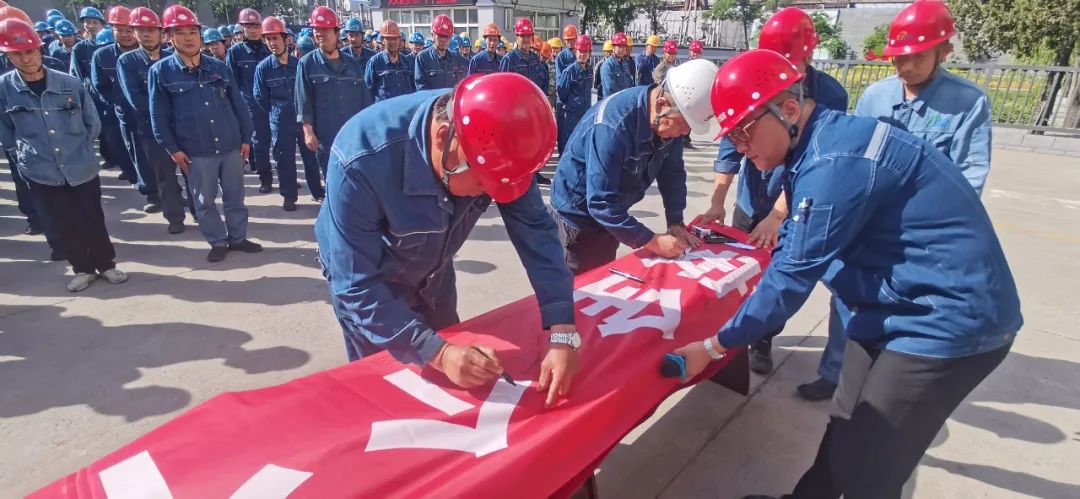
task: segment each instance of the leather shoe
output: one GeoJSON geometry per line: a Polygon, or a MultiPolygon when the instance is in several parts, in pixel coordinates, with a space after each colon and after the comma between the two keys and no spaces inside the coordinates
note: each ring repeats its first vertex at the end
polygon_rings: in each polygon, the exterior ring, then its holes
{"type": "Polygon", "coordinates": [[[170,222],[168,225],[168,234],[179,234],[185,232],[185,227],[183,222],[170,222]]]}
{"type": "Polygon", "coordinates": [[[225,257],[229,249],[228,246],[213,246],[208,255],[206,259],[210,262],[219,262],[225,259],[225,257]]]}
{"type": "Polygon", "coordinates": [[[272,190],[272,183],[268,182],[263,182],[265,183],[262,183],[259,189],[260,194],[261,193],[270,193],[272,190]]]}
{"type": "Polygon", "coordinates": [[[237,243],[230,243],[228,247],[229,250],[242,251],[242,252],[253,253],[261,252],[264,248],[259,244],[258,244],[246,239],[245,239],[237,243]]]}
{"type": "Polygon", "coordinates": [[[827,400],[832,398],[837,387],[837,385],[823,378],[819,378],[812,382],[800,385],[797,388],[798,393],[805,399],[809,401],[818,401],[827,400]]]}
{"type": "Polygon", "coordinates": [[[296,211],[297,207],[296,201],[291,200],[288,200],[284,201],[283,206],[284,211],[296,211]]]}
{"type": "Polygon", "coordinates": [[[764,342],[760,342],[751,346],[750,351],[750,357],[749,362],[750,370],[755,373],[764,375],[770,373],[773,369],[773,361],[771,355],[771,343],[764,342]]]}

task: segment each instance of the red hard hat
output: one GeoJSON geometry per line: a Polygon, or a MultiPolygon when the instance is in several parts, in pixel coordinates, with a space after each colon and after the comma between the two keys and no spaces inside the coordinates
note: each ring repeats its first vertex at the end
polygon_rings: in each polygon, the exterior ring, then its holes
{"type": "Polygon", "coordinates": [[[185,7],[178,5],[173,5],[165,9],[162,16],[163,26],[166,29],[178,27],[191,26],[199,27],[200,23],[194,13],[185,7]]]}
{"type": "Polygon", "coordinates": [[[336,13],[328,7],[324,6],[318,6],[311,13],[309,22],[309,26],[313,28],[339,28],[339,22],[336,13]]]}
{"type": "Polygon", "coordinates": [[[944,2],[933,0],[923,0],[913,3],[899,12],[894,18],[890,26],[888,39],[883,51],[883,55],[889,57],[917,53],[927,50],[952,37],[956,32],[954,21],[948,8],[944,2]]]}
{"type": "Polygon", "coordinates": [[[612,40],[612,45],[617,46],[624,46],[628,45],[628,39],[624,32],[618,32],[613,35],[612,40]]]}
{"type": "Polygon", "coordinates": [[[795,7],[787,7],[773,14],[762,26],[760,31],[758,48],[771,50],[779,53],[793,63],[804,61],[811,55],[819,40],[812,18],[804,11],[795,7]]]}
{"type": "Polygon", "coordinates": [[[576,39],[576,44],[575,49],[581,51],[590,51],[591,53],[593,43],[590,37],[586,35],[582,35],[576,39]]]}
{"type": "Polygon", "coordinates": [[[114,6],[108,10],[107,17],[107,23],[111,25],[119,25],[124,26],[129,25],[130,11],[128,8],[121,6],[114,6]]]}
{"type": "Polygon", "coordinates": [[[514,27],[514,31],[515,35],[522,36],[534,36],[534,26],[531,20],[525,17],[522,17],[517,20],[514,27]]]}
{"type": "Polygon", "coordinates": [[[261,24],[262,18],[259,12],[251,8],[245,8],[240,11],[238,15],[237,22],[239,24],[261,24]]]}
{"type": "Polygon", "coordinates": [[[17,18],[10,18],[0,21],[0,52],[6,53],[37,49],[42,45],[42,41],[31,25],[17,18]]]}
{"type": "Polygon", "coordinates": [[[720,131],[716,138],[719,139],[727,134],[757,108],[765,106],[768,101],[804,77],[794,65],[779,53],[765,49],[755,49],[738,54],[723,65],[714,78],[711,91],[711,102],[714,114],[720,125],[720,131]]]}
{"type": "Polygon", "coordinates": [[[395,37],[400,38],[401,34],[400,27],[395,21],[391,20],[387,20],[382,23],[379,32],[383,38],[391,37],[395,37]]]}
{"type": "Polygon", "coordinates": [[[280,34],[284,35],[287,31],[286,27],[283,21],[274,16],[268,16],[262,20],[261,24],[262,26],[262,31],[264,35],[269,34],[280,34]]]}
{"type": "Polygon", "coordinates": [[[700,54],[704,48],[703,43],[699,40],[692,40],[689,46],[689,52],[694,53],[700,54]]]}
{"type": "Polygon", "coordinates": [[[579,35],[577,25],[569,24],[563,28],[563,38],[568,40],[577,38],[579,35]]]}
{"type": "Polygon", "coordinates": [[[7,19],[16,19],[21,20],[32,26],[34,23],[26,13],[20,9],[14,6],[9,5],[4,7],[0,7],[0,20],[7,19]]]}
{"type": "Polygon", "coordinates": [[[556,126],[552,110],[545,94],[530,80],[519,74],[511,72],[499,72],[490,74],[469,76],[459,84],[455,93],[452,114],[457,136],[470,167],[485,190],[496,202],[505,203],[518,199],[530,188],[535,173],[540,170],[551,156],[556,140],[556,126]],[[512,131],[528,129],[529,133],[519,134],[512,131]]]}
{"type": "Polygon", "coordinates": [[[130,11],[129,20],[129,25],[133,27],[161,27],[161,21],[155,12],[149,8],[140,6],[135,8],[130,11]]]}
{"type": "Polygon", "coordinates": [[[677,54],[678,50],[678,44],[676,40],[672,39],[669,39],[664,42],[663,49],[664,54],[673,54],[671,55],[677,54]]]}
{"type": "Polygon", "coordinates": [[[454,32],[454,24],[448,15],[441,14],[432,19],[431,30],[434,35],[448,36],[453,36],[454,32]]]}

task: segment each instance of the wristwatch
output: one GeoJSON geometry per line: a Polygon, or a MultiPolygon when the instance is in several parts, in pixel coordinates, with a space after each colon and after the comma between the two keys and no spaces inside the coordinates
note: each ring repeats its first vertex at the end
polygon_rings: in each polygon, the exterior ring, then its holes
{"type": "Polygon", "coordinates": [[[726,357],[726,352],[719,352],[715,349],[711,340],[713,338],[709,338],[703,341],[704,347],[711,358],[715,361],[720,360],[726,357]]]}
{"type": "Polygon", "coordinates": [[[582,344],[580,334],[576,331],[572,331],[570,332],[551,332],[549,340],[549,344],[562,344],[570,346],[572,350],[576,351],[582,344]]]}

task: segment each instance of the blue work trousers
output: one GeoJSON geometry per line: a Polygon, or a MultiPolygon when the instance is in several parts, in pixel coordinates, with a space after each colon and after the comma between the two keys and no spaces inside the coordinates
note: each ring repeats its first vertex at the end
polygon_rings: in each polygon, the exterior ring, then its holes
{"type": "Polygon", "coordinates": [[[272,182],[273,178],[270,164],[271,134],[269,119],[269,114],[265,111],[252,99],[250,101],[245,95],[245,101],[252,119],[254,130],[252,136],[250,161],[255,172],[257,172],[261,183],[267,183],[272,182]]]}
{"type": "Polygon", "coordinates": [[[189,179],[199,227],[205,239],[213,246],[225,246],[231,243],[238,243],[246,239],[248,220],[248,210],[244,203],[244,181],[243,162],[238,150],[232,150],[219,155],[195,157],[190,158],[189,179]],[[216,198],[220,187],[224,222],[216,207],[216,198]]]}

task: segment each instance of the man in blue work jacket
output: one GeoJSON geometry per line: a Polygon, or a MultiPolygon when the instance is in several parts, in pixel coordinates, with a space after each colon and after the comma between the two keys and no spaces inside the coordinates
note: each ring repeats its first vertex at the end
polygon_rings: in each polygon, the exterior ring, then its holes
{"type": "Polygon", "coordinates": [[[342,30],[348,43],[345,47],[341,49],[342,53],[347,54],[357,59],[362,68],[366,68],[368,61],[376,55],[376,51],[365,46],[365,38],[363,32],[363,25],[360,19],[350,18],[346,22],[342,30]]]}
{"type": "Polygon", "coordinates": [[[77,42],[72,48],[70,73],[86,83],[89,89],[90,66],[92,55],[97,48],[96,35],[104,29],[105,17],[96,7],[84,7],[80,12],[78,20],[82,25],[85,32],[85,38],[77,42]]]}
{"type": "Polygon", "coordinates": [[[477,74],[488,74],[499,71],[499,67],[502,56],[497,53],[497,47],[501,39],[501,35],[497,23],[489,23],[484,29],[483,34],[484,46],[484,50],[480,51],[470,59],[467,72],[468,75],[477,74]]]}
{"type": "Polygon", "coordinates": [[[71,57],[73,48],[78,39],[76,39],[77,31],[75,25],[70,20],[63,19],[58,22],[56,29],[59,38],[53,43],[50,49],[50,57],[57,59],[64,63],[66,68],[70,68],[71,57]]]}
{"type": "MultiPolygon", "coordinates": [[[[92,7],[85,7],[80,14],[80,19],[87,34],[87,39],[77,42],[72,51],[70,74],[79,78],[90,91],[95,103],[101,125],[99,140],[99,151],[107,167],[119,167],[121,171],[120,178],[133,185],[137,184],[137,173],[124,144],[119,122],[113,108],[94,87],[92,81],[92,59],[95,52],[107,44],[99,42],[96,38],[105,30],[104,23],[105,19],[98,10],[92,7]]],[[[116,6],[109,10],[109,23],[126,24],[129,11],[126,7],[116,6]]]]}
{"type": "Polygon", "coordinates": [[[660,64],[660,58],[656,55],[656,51],[660,44],[659,38],[656,34],[648,36],[643,52],[637,57],[635,61],[637,76],[637,85],[648,85],[654,83],[653,74],[656,66],[660,64]]]}
{"type": "Polygon", "coordinates": [[[102,102],[109,106],[118,120],[118,130],[125,148],[126,160],[123,164],[130,164],[135,172],[135,187],[147,199],[142,211],[148,213],[156,213],[161,211],[161,202],[153,169],[147,164],[139,165],[137,160],[138,153],[137,124],[130,106],[124,97],[117,73],[117,61],[121,55],[139,48],[139,43],[131,24],[129,11],[123,20],[115,19],[112,27],[115,43],[99,48],[94,54],[91,61],[91,82],[102,102]]]}
{"type": "MultiPolygon", "coordinates": [[[[184,205],[176,175],[177,167],[168,153],[154,138],[150,115],[149,76],[150,67],[160,60],[173,54],[172,50],[161,48],[162,36],[160,19],[153,11],[145,7],[136,7],[131,14],[131,23],[136,33],[140,48],[125,53],[116,61],[118,82],[127,110],[125,120],[133,134],[134,159],[140,175],[140,182],[152,184],[158,194],[163,215],[169,225],[167,229],[170,234],[179,234],[185,230],[184,222],[185,218],[184,205]]],[[[184,174],[185,189],[187,189],[187,178],[184,174]]],[[[189,203],[193,203],[189,192],[189,203]]],[[[189,204],[194,213],[193,204],[189,204]]]]}
{"type": "Polygon", "coordinates": [[[542,361],[539,388],[547,391],[547,405],[566,394],[577,368],[577,353],[581,340],[574,325],[572,277],[563,264],[556,225],[546,211],[533,175],[548,159],[556,131],[546,97],[527,80],[515,74],[497,73],[472,76],[454,90],[422,91],[371,106],[349,122],[334,145],[328,180],[328,196],[314,224],[324,276],[329,280],[333,308],[343,330],[349,361],[387,349],[400,362],[433,366],[460,387],[474,387],[494,380],[504,371],[493,349],[486,346],[446,342],[436,331],[459,322],[453,258],[492,201],[497,203],[511,240],[527,272],[540,306],[540,323],[524,325],[551,330],[547,353],[542,361]],[[514,113],[489,113],[490,109],[514,109],[514,113]],[[523,136],[507,132],[527,128],[531,133],[523,136]]]}
{"type": "Polygon", "coordinates": [[[564,68],[557,78],[556,84],[558,99],[556,106],[556,116],[558,131],[557,147],[561,156],[563,152],[567,141],[582,117],[591,106],[592,102],[593,71],[591,61],[592,40],[587,35],[583,35],[579,38],[575,38],[577,56],[575,64],[564,68]]]}
{"type": "Polygon", "coordinates": [[[375,102],[415,92],[413,73],[415,62],[411,55],[402,50],[403,46],[400,29],[395,21],[389,20],[383,22],[380,32],[384,40],[385,50],[375,55],[366,66],[364,80],[375,102]]]}
{"type": "MultiPolygon", "coordinates": [[[[233,43],[233,35],[232,28],[227,25],[223,25],[219,27],[218,26],[217,30],[221,36],[223,45],[225,50],[229,49],[233,43]]],[[[204,30],[204,44],[205,42],[206,34],[204,30]]],[[[212,29],[211,27],[206,29],[212,29]]]]}
{"type": "Polygon", "coordinates": [[[577,63],[577,42],[579,34],[576,25],[568,24],[563,29],[564,48],[556,55],[555,62],[555,76],[557,81],[563,70],[577,63]]]}
{"type": "Polygon", "coordinates": [[[530,19],[522,17],[515,23],[516,47],[500,60],[499,70],[504,72],[508,71],[520,74],[531,80],[546,94],[549,88],[549,74],[547,65],[540,58],[534,45],[534,26],[530,19]]]}
{"type": "Polygon", "coordinates": [[[235,44],[228,49],[225,61],[235,76],[236,82],[242,93],[248,108],[254,128],[254,134],[251,139],[252,153],[250,161],[253,169],[258,174],[260,181],[259,193],[270,193],[273,187],[273,176],[270,163],[271,134],[268,113],[256,104],[253,94],[254,90],[254,74],[257,64],[272,55],[262,40],[262,16],[255,9],[245,8],[238,14],[238,21],[243,31],[244,39],[242,43],[235,44]]]}
{"type": "Polygon", "coordinates": [[[612,38],[613,55],[604,60],[599,70],[600,74],[602,92],[605,97],[613,95],[617,92],[635,86],[635,68],[633,60],[630,56],[629,41],[624,33],[618,32],[612,38]]]}
{"type": "MultiPolygon", "coordinates": [[[[295,84],[297,119],[301,124],[306,147],[316,153],[324,178],[330,155],[330,148],[336,136],[347,121],[371,103],[370,93],[364,82],[364,70],[355,58],[340,51],[337,46],[338,22],[336,14],[329,7],[319,6],[313,10],[310,21],[319,49],[311,52],[300,59],[295,84]]],[[[309,178],[309,190],[321,201],[325,195],[322,188],[313,186],[309,178]]]]}
{"type": "Polygon", "coordinates": [[[453,88],[464,76],[467,69],[468,63],[459,53],[449,50],[450,39],[454,34],[454,24],[447,15],[437,15],[432,22],[431,29],[434,42],[430,47],[426,48],[415,57],[414,79],[417,90],[425,90],[447,88],[453,88]]]}
{"type": "Polygon", "coordinates": [[[410,34],[409,41],[411,51],[411,55],[416,56],[425,48],[425,39],[422,33],[418,31],[414,31],[411,36],[410,34]]]}
{"type": "Polygon", "coordinates": [[[571,135],[559,160],[552,189],[551,204],[561,228],[567,266],[577,275],[614,260],[620,243],[635,248],[645,247],[661,257],[672,258],[683,254],[686,249],[700,244],[700,240],[689,233],[684,224],[683,214],[686,204],[686,178],[681,137],[691,132],[707,133],[712,112],[707,93],[717,66],[703,60],[696,64],[685,64],[671,70],[665,85],[638,86],[608,97],[586,112],[571,135]],[[656,180],[665,208],[667,232],[656,234],[630,214],[629,209],[642,199],[656,180]]]}
{"type": "Polygon", "coordinates": [[[208,28],[202,32],[203,47],[202,54],[214,57],[223,62],[225,61],[227,54],[227,48],[225,44],[226,38],[221,35],[219,30],[208,28]]]}
{"type": "MultiPolygon", "coordinates": [[[[263,39],[273,55],[260,62],[255,71],[254,94],[257,104],[269,114],[272,142],[272,152],[277,168],[284,211],[295,211],[297,207],[298,191],[296,155],[298,146],[303,148],[295,107],[295,81],[300,60],[288,53],[286,43],[286,28],[282,21],[273,16],[267,16],[262,23],[263,39]]],[[[313,184],[320,187],[321,177],[317,163],[305,164],[305,180],[309,186],[313,184]]],[[[316,190],[313,195],[322,193],[316,190]]]]}
{"type": "Polygon", "coordinates": [[[211,247],[207,260],[214,263],[223,260],[230,249],[251,253],[262,251],[262,246],[247,239],[248,211],[244,203],[244,182],[243,161],[249,154],[252,129],[251,119],[232,72],[225,63],[209,57],[202,57],[200,25],[194,14],[185,7],[174,5],[166,9],[162,17],[164,27],[174,44],[175,53],[150,67],[149,78],[151,123],[156,140],[170,155],[174,163],[189,176],[200,230],[211,247]],[[220,188],[225,219],[223,223],[215,202],[220,188]]]}
{"type": "Polygon", "coordinates": [[[779,327],[801,307],[820,279],[853,314],[844,326],[847,340],[840,381],[816,460],[795,487],[793,498],[899,497],[904,484],[952,411],[1006,356],[1023,321],[1015,283],[987,212],[961,173],[944,155],[914,135],[870,118],[850,116],[799,97],[799,70],[776,52],[758,49],[746,52],[727,61],[716,78],[712,99],[722,130],[761,171],[784,165],[787,170],[785,191],[794,209],[784,228],[782,240],[754,291],[717,335],[675,350],[684,357],[687,380],[699,374],[711,360],[725,358],[725,350],[750,344],[779,327]]]}
{"type": "Polygon", "coordinates": [[[46,210],[75,275],[66,287],[71,292],[82,291],[101,275],[114,284],[128,279],[114,264],[115,252],[107,230],[101,204],[101,191],[98,162],[90,146],[100,126],[89,92],[77,78],[43,67],[40,49],[42,42],[31,25],[21,20],[8,18],[0,21],[0,49],[16,69],[0,75],[0,143],[10,158],[14,158],[17,168],[33,195],[46,210]]]}
{"type": "MultiPolygon", "coordinates": [[[[770,248],[776,245],[779,237],[779,230],[789,211],[786,198],[781,196],[784,177],[783,167],[763,172],[752,167],[749,160],[741,154],[730,140],[722,140],[714,165],[715,185],[710,207],[702,216],[702,223],[716,222],[724,224],[726,215],[727,196],[734,177],[739,174],[737,197],[731,225],[750,234],[749,242],[760,247],[770,248]]],[[[818,39],[811,16],[797,7],[787,7],[778,11],[763,24],[759,34],[759,48],[766,49],[782,54],[806,76],[803,83],[806,98],[813,99],[818,106],[842,112],[847,112],[848,96],[842,85],[830,75],[817,70],[810,64],[818,39]]],[[[765,374],[772,371],[773,363],[771,354],[772,338],[782,332],[781,328],[750,347],[750,369],[756,373],[765,374]]],[[[808,400],[823,400],[831,397],[837,381],[835,377],[822,375],[823,380],[802,385],[798,389],[798,393],[808,400]]],[[[839,364],[840,355],[827,361],[839,364]]]]}

